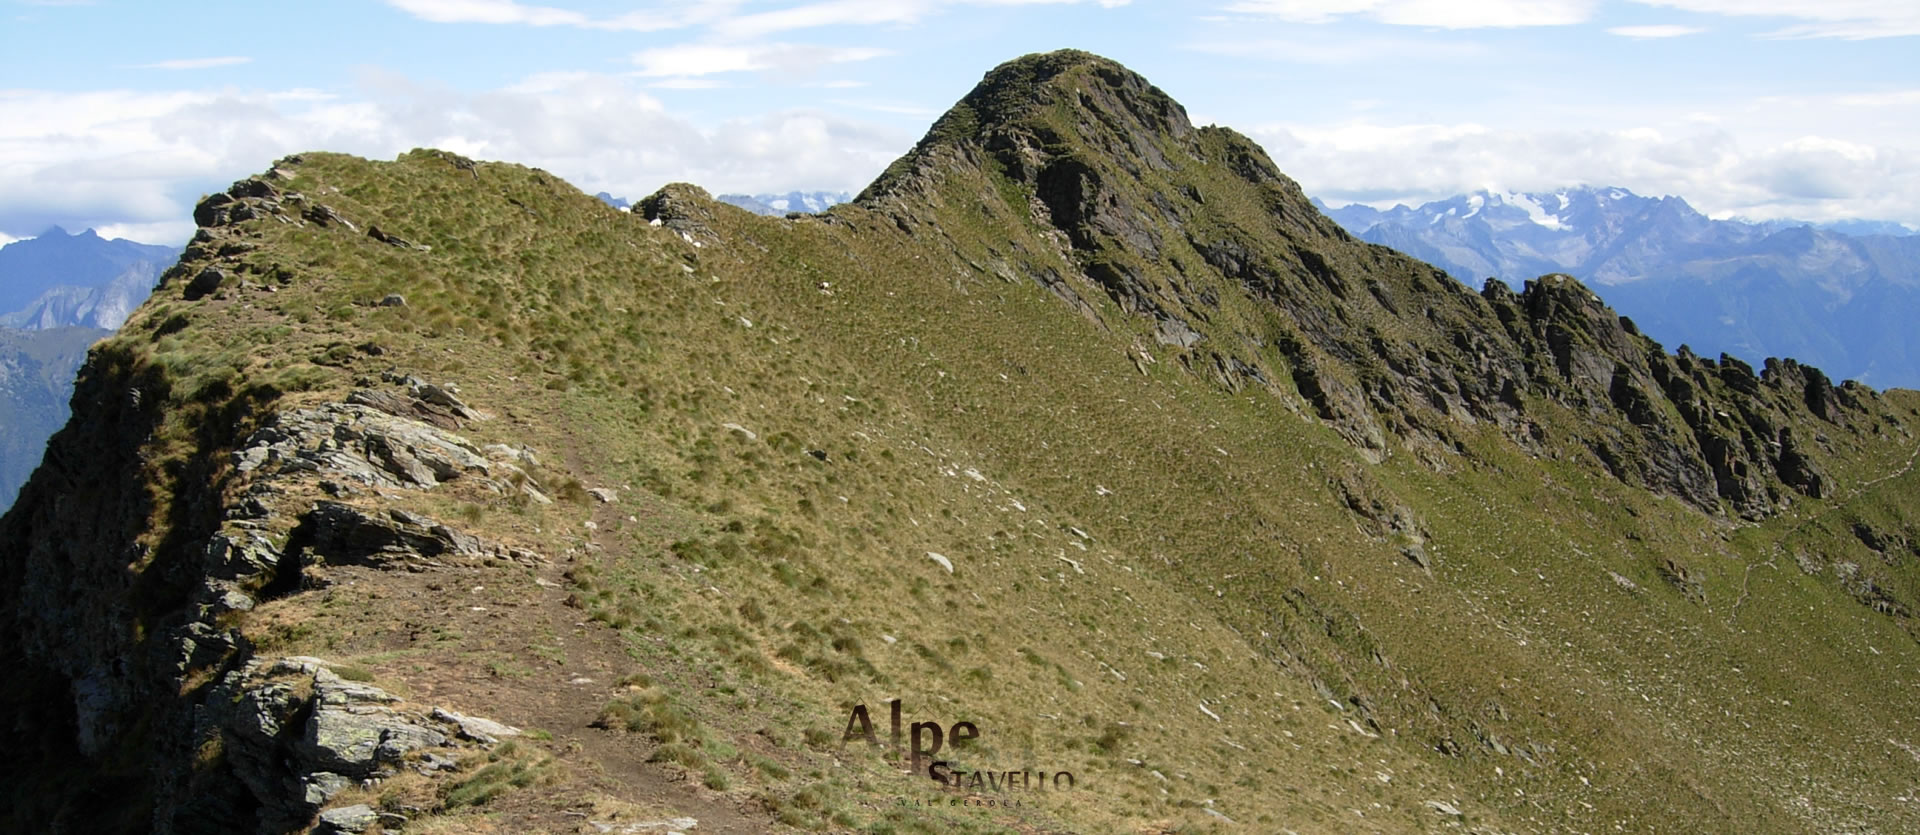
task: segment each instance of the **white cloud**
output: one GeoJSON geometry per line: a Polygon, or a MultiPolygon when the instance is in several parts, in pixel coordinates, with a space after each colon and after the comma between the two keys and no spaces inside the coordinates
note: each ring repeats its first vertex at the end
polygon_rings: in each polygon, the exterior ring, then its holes
{"type": "Polygon", "coordinates": [[[1876,108],[1904,107],[1911,109],[1920,109],[1920,89],[1851,94],[1834,97],[1833,103],[1847,107],[1876,108]]]}
{"type": "Polygon", "coordinates": [[[239,65],[249,63],[254,59],[244,56],[224,56],[203,58],[167,60],[146,64],[128,66],[127,69],[190,70],[239,65]]]}
{"type": "Polygon", "coordinates": [[[1609,34],[1636,39],[1661,39],[1688,36],[1705,32],[1705,28],[1673,24],[1658,24],[1656,25],[1643,25],[1611,27],[1606,30],[1609,34]]]}
{"type": "MultiPolygon", "coordinates": [[[[1901,176],[1899,154],[1823,137],[1811,136],[1794,140],[1742,161],[1734,168],[1733,179],[1737,182],[1763,189],[1785,199],[1800,202],[1842,200],[1861,196],[1867,189],[1862,186],[1876,178],[1901,176]]],[[[1913,163],[1916,155],[1908,154],[1907,164],[1913,163]]],[[[1917,180],[1907,171],[1909,183],[1917,180]]]]}
{"type": "Polygon", "coordinates": [[[1226,6],[1228,11],[1274,18],[1287,22],[1317,24],[1331,23],[1346,17],[1360,16],[1388,24],[1455,29],[1478,28],[1504,28],[1577,24],[1589,20],[1598,0],[1243,0],[1226,6]]]}
{"type": "Polygon", "coordinates": [[[917,22],[934,7],[933,3],[908,0],[831,0],[823,2],[736,17],[717,22],[713,27],[716,32],[730,37],[751,38],[784,31],[832,25],[850,25],[908,24],[917,22]]]}
{"type": "Polygon", "coordinates": [[[1790,18],[1809,22],[1793,24],[1767,34],[1779,38],[1819,38],[1866,39],[1920,35],[1920,4],[1909,0],[1634,0],[1642,4],[1666,7],[1692,12],[1736,16],[1790,18]]]}
{"type": "Polygon", "coordinates": [[[639,79],[584,73],[541,74],[500,89],[471,94],[386,72],[364,71],[351,95],[327,96],[305,91],[86,92],[0,90],[0,235],[32,235],[54,222],[72,229],[91,227],[138,240],[180,244],[191,232],[190,209],[200,195],[267,167],[275,158],[304,150],[338,150],[380,160],[414,147],[441,147],[471,156],[534,165],[550,170],[585,189],[638,198],[670,181],[690,181],[718,192],[800,189],[858,189],[913,143],[915,136],[837,116],[812,111],[782,111],[711,126],[698,126],[639,89],[639,79]]]}
{"type": "Polygon", "coordinates": [[[884,113],[932,118],[939,115],[939,111],[922,106],[883,102],[876,102],[841,99],[834,99],[827,102],[836,106],[884,113]]]}
{"type": "Polygon", "coordinates": [[[471,23],[500,25],[559,26],[605,30],[647,32],[684,28],[724,18],[733,13],[741,3],[737,0],[703,0],[699,2],[675,4],[603,18],[595,18],[580,12],[556,7],[525,4],[509,0],[385,0],[389,5],[425,21],[439,23],[471,23]]]}
{"type": "Polygon", "coordinates": [[[593,73],[582,71],[555,71],[536,73],[516,83],[503,88],[505,92],[533,94],[551,92],[585,81],[593,77],[593,73]]]}
{"type": "Polygon", "coordinates": [[[512,0],[388,0],[389,4],[424,20],[441,23],[518,24],[537,26],[567,25],[582,26],[590,21],[581,13],[551,7],[521,4],[512,0]]]}
{"type": "Polygon", "coordinates": [[[143,243],[176,244],[187,242],[197,228],[189,217],[175,220],[141,223],[107,223],[91,227],[101,236],[108,239],[124,239],[143,243]]]}
{"type": "MultiPolygon", "coordinates": [[[[602,18],[559,7],[526,4],[511,0],[384,0],[387,4],[428,22],[567,26],[590,29],[649,32],[700,26],[708,27],[715,37],[727,40],[746,40],[789,31],[827,26],[910,25],[953,6],[1006,6],[1076,4],[1084,0],[829,0],[740,15],[743,0],[707,0],[659,5],[643,10],[602,18]]],[[[1110,9],[1128,5],[1131,0],[1095,0],[1099,6],[1110,9]]]]}
{"type": "Polygon", "coordinates": [[[825,65],[862,61],[893,54],[890,50],[874,48],[816,46],[789,44],[732,45],[728,44],[685,44],[642,51],[631,56],[639,75],[649,77],[686,77],[749,71],[776,71],[789,75],[809,73],[825,65]]]}
{"type": "Polygon", "coordinates": [[[1477,43],[1389,37],[1361,37],[1357,38],[1266,39],[1235,41],[1212,41],[1187,44],[1183,48],[1198,52],[1267,61],[1316,65],[1340,65],[1375,64],[1386,61],[1405,62],[1433,62],[1466,60],[1486,55],[1485,47],[1477,43]]]}
{"type": "Polygon", "coordinates": [[[732,86],[727,82],[718,79],[698,78],[667,78],[647,83],[650,88],[687,90],[720,89],[732,86]]]}

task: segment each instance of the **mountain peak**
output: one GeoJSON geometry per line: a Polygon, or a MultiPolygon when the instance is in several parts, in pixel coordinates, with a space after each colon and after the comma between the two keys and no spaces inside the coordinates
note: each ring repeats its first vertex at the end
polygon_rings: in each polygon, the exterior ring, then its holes
{"type": "Polygon", "coordinates": [[[952,164],[977,165],[991,157],[1014,179],[1031,179],[1037,157],[1083,156],[1086,151],[1111,157],[1129,169],[1136,167],[1130,160],[1144,160],[1149,167],[1166,168],[1162,144],[1187,142],[1194,130],[1183,107],[1145,78],[1110,59],[1075,49],[1023,56],[995,67],[965,96],[937,120],[923,139],[863,192],[860,199],[866,202],[926,185],[952,164]]]}
{"type": "Polygon", "coordinates": [[[1008,61],[989,71],[958,106],[974,109],[984,127],[1015,121],[1042,105],[1065,102],[1086,110],[1126,116],[1137,127],[1178,136],[1192,129],[1183,107],[1140,75],[1113,60],[1076,49],[1035,54],[1008,61]]]}

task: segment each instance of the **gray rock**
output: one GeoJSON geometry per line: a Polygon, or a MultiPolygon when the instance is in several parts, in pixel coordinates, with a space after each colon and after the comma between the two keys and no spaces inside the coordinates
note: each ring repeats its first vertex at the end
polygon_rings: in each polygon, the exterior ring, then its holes
{"type": "Polygon", "coordinates": [[[503,444],[490,444],[484,450],[490,459],[524,466],[539,467],[539,462],[533,451],[524,447],[514,447],[503,444]]]}
{"type": "Polygon", "coordinates": [[[455,412],[442,406],[433,405],[419,399],[376,390],[360,389],[351,393],[347,399],[348,404],[368,406],[395,417],[418,419],[442,429],[456,429],[460,427],[459,419],[455,412]]]}
{"type": "Polygon", "coordinates": [[[205,667],[213,664],[235,652],[241,643],[238,633],[232,630],[224,630],[205,622],[195,621],[179,628],[177,637],[180,653],[178,671],[184,674],[188,669],[205,667]]]}
{"type": "Polygon", "coordinates": [[[449,557],[470,560],[496,558],[532,565],[544,563],[545,559],[526,549],[514,548],[480,538],[428,518],[395,508],[379,516],[338,501],[320,500],[302,518],[302,528],[308,553],[320,556],[329,563],[365,565],[383,568],[396,567],[421,568],[438,566],[437,558],[449,557]]]}
{"type": "Polygon", "coordinates": [[[436,707],[431,714],[434,719],[456,726],[460,738],[488,745],[496,744],[502,737],[517,736],[522,732],[518,729],[486,718],[468,716],[446,709],[436,707]]]}
{"type": "Polygon", "coordinates": [[[336,833],[362,833],[379,822],[380,817],[371,806],[364,804],[358,804],[323,811],[319,817],[319,825],[314,831],[320,835],[332,835],[336,833]]]}
{"type": "Polygon", "coordinates": [[[1636,593],[1640,591],[1640,587],[1630,579],[1616,572],[1610,570],[1606,572],[1616,585],[1623,590],[1630,593],[1636,593]]]}
{"type": "Polygon", "coordinates": [[[362,693],[369,690],[383,698],[360,700],[353,694],[337,691],[332,695],[349,701],[336,701],[316,690],[319,703],[314,710],[297,751],[302,760],[318,770],[330,771],[354,777],[372,776],[379,765],[396,763],[410,751],[449,744],[446,734],[410,721],[395,710],[375,703],[393,698],[375,688],[359,684],[362,693]]]}
{"type": "Polygon", "coordinates": [[[209,266],[201,270],[186,286],[183,291],[183,298],[188,301],[198,300],[212,293],[220,287],[227,277],[225,272],[216,267],[209,266]]]}
{"type": "Polygon", "coordinates": [[[608,488],[592,488],[587,492],[602,503],[615,503],[618,499],[618,491],[608,488]]]}
{"type": "Polygon", "coordinates": [[[403,374],[394,369],[389,369],[381,373],[381,381],[397,384],[411,389],[424,384],[421,380],[410,375],[403,374]]]}
{"type": "MultiPolygon", "coordinates": [[[[326,660],[312,657],[257,659],[224,675],[213,687],[195,716],[195,735],[202,739],[221,738],[236,803],[259,809],[260,831],[298,831],[310,824],[321,807],[347,788],[392,776],[412,760],[413,770],[428,776],[458,768],[445,749],[456,744],[444,723],[451,724],[463,738],[487,747],[516,731],[501,724],[444,710],[425,714],[378,687],[341,678],[326,660]]],[[[345,824],[364,817],[336,809],[345,824]]],[[[405,821],[389,815],[382,821],[391,827],[405,821]]],[[[327,829],[325,814],[317,831],[358,831],[327,829]]]]}
{"type": "Polygon", "coordinates": [[[274,572],[283,556],[273,542],[257,532],[222,531],[210,537],[206,547],[203,564],[211,576],[229,580],[245,580],[274,572]]]}
{"type": "Polygon", "coordinates": [[[356,233],[359,231],[357,226],[342,216],[332,208],[323,204],[313,204],[303,213],[303,217],[322,226],[326,226],[337,223],[356,233]]]}
{"type": "Polygon", "coordinates": [[[321,705],[336,706],[370,703],[387,704],[398,703],[399,699],[370,684],[343,679],[326,666],[322,666],[312,672],[314,697],[321,705]]]}
{"type": "Polygon", "coordinates": [[[412,388],[414,396],[427,403],[447,408],[459,416],[472,420],[482,419],[482,415],[472,409],[457,396],[457,391],[451,387],[431,384],[422,384],[412,388]]]}
{"type": "Polygon", "coordinates": [[[197,225],[203,227],[209,227],[223,225],[226,217],[224,208],[236,202],[234,197],[223,192],[210,195],[199,203],[194,209],[193,217],[197,225]]]}
{"type": "Polygon", "coordinates": [[[1203,335],[1197,332],[1184,320],[1169,317],[1160,319],[1154,337],[1159,344],[1188,348],[1204,339],[1203,335]]]}
{"type": "Polygon", "coordinates": [[[228,722],[228,728],[243,738],[267,747],[276,746],[285,728],[285,724],[296,711],[294,688],[287,683],[273,683],[245,691],[241,694],[236,709],[228,722]]]}
{"type": "Polygon", "coordinates": [[[354,785],[354,781],[342,775],[330,772],[317,772],[306,776],[302,782],[304,803],[316,807],[323,805],[337,794],[354,785]]]}
{"type": "Polygon", "coordinates": [[[394,235],[385,232],[376,225],[370,225],[367,234],[373,239],[397,248],[421,251],[429,251],[430,247],[416,244],[394,235]]]}
{"type": "Polygon", "coordinates": [[[372,406],[353,403],[331,403],[315,409],[294,410],[277,415],[272,424],[255,431],[234,454],[235,465],[251,472],[265,471],[277,464],[283,472],[324,472],[337,478],[377,487],[429,489],[457,479],[476,479],[496,493],[521,492],[542,500],[536,481],[515,463],[491,460],[465,437],[413,418],[393,415],[372,406]]]}
{"type": "Polygon", "coordinates": [[[1401,552],[1404,557],[1427,573],[1431,575],[1431,561],[1422,543],[1412,543],[1402,547],[1401,552]]]}

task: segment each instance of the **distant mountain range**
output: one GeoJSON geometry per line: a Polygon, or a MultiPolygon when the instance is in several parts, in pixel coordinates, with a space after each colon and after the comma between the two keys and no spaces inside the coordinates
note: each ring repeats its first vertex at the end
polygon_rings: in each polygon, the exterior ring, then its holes
{"type": "Polygon", "coordinates": [[[824,211],[834,205],[850,201],[853,195],[844,191],[821,191],[803,192],[795,191],[780,195],[770,194],[745,195],[741,194],[725,194],[717,196],[717,200],[763,215],[778,216],[793,212],[815,213],[824,211]]]}
{"type": "MultiPolygon", "coordinates": [[[[853,195],[845,191],[793,191],[783,194],[724,194],[716,196],[717,200],[758,214],[770,216],[781,216],[791,212],[817,213],[837,204],[851,201],[853,195]]],[[[607,204],[624,210],[630,208],[631,202],[624,198],[615,197],[606,191],[594,195],[607,204]]]]}
{"type": "Polygon", "coordinates": [[[1897,223],[1852,220],[1827,225],[1709,219],[1678,197],[1644,197],[1621,188],[1579,187],[1548,193],[1478,192],[1412,207],[1402,205],[1383,211],[1357,204],[1336,208],[1314,203],[1355,236],[1419,257],[1476,286],[1490,276],[1514,285],[1548,273],[1568,273],[1595,287],[1608,303],[1656,339],[1710,355],[1724,352],[1754,361],[1770,357],[1791,357],[1823,368],[1837,379],[1851,378],[1877,386],[1920,387],[1920,335],[1910,327],[1911,312],[1920,307],[1920,237],[1897,223]]]}
{"type": "Polygon", "coordinates": [[[147,297],[160,272],[179,258],[180,248],[137,243],[123,239],[104,239],[91,229],[74,235],[55,225],[40,235],[0,247],[0,326],[28,329],[40,329],[75,326],[114,329],[147,297]]]}
{"type": "Polygon", "coordinates": [[[91,344],[115,330],[147,297],[161,272],[179,258],[180,248],[103,238],[91,229],[72,235],[55,225],[38,236],[0,246],[0,512],[11,505],[16,491],[39,463],[48,437],[67,421],[73,378],[91,344]]]}
{"type": "Polygon", "coordinates": [[[41,461],[47,439],[67,421],[75,373],[85,359],[87,350],[94,342],[111,334],[107,329],[72,327],[31,330],[0,327],[0,513],[12,505],[17,491],[41,461]]]}

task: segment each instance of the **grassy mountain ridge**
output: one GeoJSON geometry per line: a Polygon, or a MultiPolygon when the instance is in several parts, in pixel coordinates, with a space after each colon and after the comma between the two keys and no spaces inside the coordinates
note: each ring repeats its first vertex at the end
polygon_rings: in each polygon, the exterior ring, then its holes
{"type": "Polygon", "coordinates": [[[9,778],[11,823],[77,830],[251,831],[363,802],[406,831],[570,831],[685,814],[704,831],[1282,831],[1899,830],[1911,824],[1913,631],[1912,394],[1833,386],[1799,365],[1665,355],[1566,277],[1477,296],[1422,265],[1341,234],[1242,136],[1189,125],[1176,103],[1116,63],[1056,52],[1001,66],[853,204],[795,220],[757,217],[672,185],[622,214],[540,171],[419,150],[389,164],[307,153],[200,205],[202,232],[149,303],[93,354],[49,460],[0,527],[10,627],[9,741],[45,766],[9,778]],[[953,758],[965,770],[1074,772],[1073,791],[972,794],[1021,806],[900,805],[957,798],[842,735],[853,705],[867,704],[884,739],[891,697],[913,721],[974,722],[981,739],[953,758]],[[401,714],[433,704],[525,729],[512,746],[457,741],[344,762],[323,720],[338,678],[378,686],[401,714]],[[325,659],[334,675],[245,664],[288,656],[325,659]],[[372,787],[337,788],[321,776],[365,765],[372,787]],[[281,784],[243,778],[260,761],[288,770],[281,784]],[[219,706],[257,705],[280,732],[219,706]]]}

